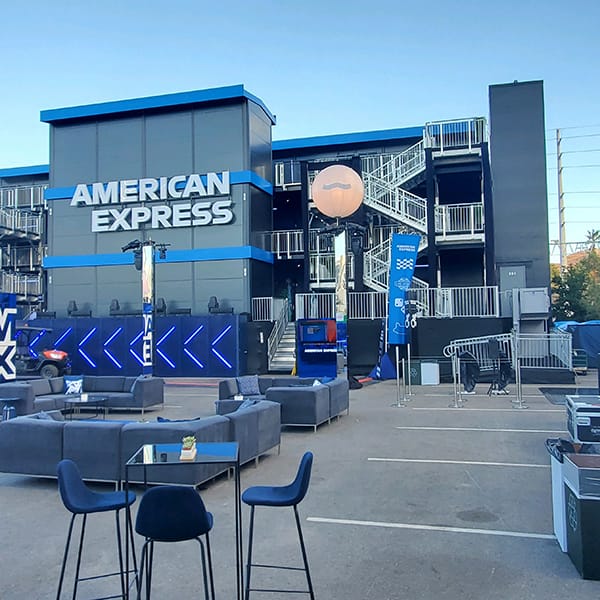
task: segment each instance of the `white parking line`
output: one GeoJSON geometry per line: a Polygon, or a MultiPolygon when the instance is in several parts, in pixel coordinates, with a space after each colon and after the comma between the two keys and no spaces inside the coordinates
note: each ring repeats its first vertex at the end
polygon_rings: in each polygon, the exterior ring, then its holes
{"type": "MultiPolygon", "coordinates": [[[[478,411],[485,412],[510,412],[516,414],[516,409],[512,408],[475,408],[461,407],[460,412],[478,411]]],[[[519,412],[520,415],[524,414],[539,413],[555,413],[566,414],[566,410],[548,409],[527,409],[529,410],[519,412]]],[[[411,410],[430,411],[450,411],[455,412],[457,409],[453,407],[415,407],[411,410]]]]}
{"type": "Polygon", "coordinates": [[[400,529],[444,532],[457,533],[476,534],[492,536],[500,536],[518,538],[524,538],[546,540],[555,540],[554,534],[531,533],[499,530],[475,529],[458,527],[423,525],[403,523],[384,522],[326,518],[316,517],[308,517],[307,521],[318,523],[331,524],[361,526],[400,529]]]}
{"type": "Polygon", "coordinates": [[[491,462],[477,461],[466,461],[437,459],[419,459],[397,458],[388,458],[370,457],[366,460],[376,462],[392,462],[415,463],[448,464],[469,465],[492,466],[515,467],[543,468],[545,469],[550,468],[550,465],[519,463],[491,462]]]}
{"type": "Polygon", "coordinates": [[[439,427],[417,426],[396,426],[395,428],[400,430],[437,431],[462,431],[485,432],[521,433],[534,433],[555,434],[559,435],[568,433],[564,430],[548,430],[526,429],[511,429],[489,428],[471,428],[449,427],[439,427]]]}

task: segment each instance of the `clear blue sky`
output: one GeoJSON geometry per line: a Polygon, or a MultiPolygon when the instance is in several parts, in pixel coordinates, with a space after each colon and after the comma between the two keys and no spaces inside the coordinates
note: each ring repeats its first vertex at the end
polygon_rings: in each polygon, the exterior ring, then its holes
{"type": "Polygon", "coordinates": [[[564,175],[568,241],[581,241],[590,228],[600,229],[600,168],[582,165],[600,165],[600,130],[598,60],[600,56],[600,2],[596,0],[476,0],[374,0],[306,0],[298,2],[267,0],[210,0],[108,0],[85,2],[74,0],[2,2],[0,46],[2,87],[0,95],[0,168],[48,163],[48,126],[39,122],[40,110],[237,84],[259,97],[278,118],[273,139],[280,139],[423,125],[426,121],[488,115],[488,88],[490,84],[542,79],[545,83],[550,227],[550,239],[558,238],[554,129],[563,127],[564,175]]]}

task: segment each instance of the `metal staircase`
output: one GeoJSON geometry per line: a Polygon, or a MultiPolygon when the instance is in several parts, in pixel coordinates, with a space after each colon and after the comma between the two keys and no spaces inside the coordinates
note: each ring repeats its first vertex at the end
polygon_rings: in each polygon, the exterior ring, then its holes
{"type": "MultiPolygon", "coordinates": [[[[364,263],[365,267],[364,274],[364,280],[374,291],[388,292],[388,287],[391,242],[391,238],[384,241],[364,254],[364,263]]],[[[426,236],[421,236],[421,241],[419,245],[419,251],[424,250],[427,246],[427,240],[426,236]]],[[[423,282],[423,287],[428,285],[423,282]]]]}
{"type": "MultiPolygon", "coordinates": [[[[402,186],[425,171],[425,154],[423,140],[403,152],[396,154],[381,155],[377,157],[364,157],[362,163],[362,174],[365,187],[364,203],[398,223],[401,230],[423,233],[419,248],[419,252],[427,248],[427,200],[406,190],[402,186]]],[[[387,291],[390,250],[390,238],[364,252],[364,282],[375,291],[387,291]]]]}
{"type": "Polygon", "coordinates": [[[295,349],[296,345],[295,322],[289,322],[286,326],[283,334],[280,339],[275,352],[269,361],[269,372],[282,372],[291,373],[295,364],[295,349]]]}

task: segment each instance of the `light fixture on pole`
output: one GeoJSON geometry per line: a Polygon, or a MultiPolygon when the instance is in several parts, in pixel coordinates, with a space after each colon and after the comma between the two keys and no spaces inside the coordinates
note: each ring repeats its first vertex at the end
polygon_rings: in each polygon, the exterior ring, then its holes
{"type": "Polygon", "coordinates": [[[347,303],[346,232],[347,228],[345,223],[340,225],[339,219],[348,217],[357,211],[362,203],[364,195],[364,186],[361,178],[352,168],[342,165],[332,165],[319,172],[312,183],[312,198],[318,210],[325,215],[337,219],[337,225],[335,229],[334,246],[336,282],[335,289],[335,314],[337,322],[345,322],[347,318],[347,303]]]}
{"type": "Polygon", "coordinates": [[[134,267],[142,272],[142,310],[143,326],[142,349],[142,375],[149,376],[153,375],[154,333],[154,304],[155,276],[154,272],[155,258],[155,247],[159,252],[159,256],[162,261],[166,258],[166,247],[171,244],[157,243],[150,239],[142,242],[136,239],[122,247],[122,253],[133,249],[134,257],[134,267]]]}

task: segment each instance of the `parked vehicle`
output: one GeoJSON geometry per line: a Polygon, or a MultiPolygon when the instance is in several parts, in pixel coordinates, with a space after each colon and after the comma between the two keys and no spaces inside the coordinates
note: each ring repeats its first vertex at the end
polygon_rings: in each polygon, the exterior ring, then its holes
{"type": "Polygon", "coordinates": [[[45,327],[32,326],[27,321],[17,321],[15,329],[15,336],[17,349],[15,359],[16,377],[32,377],[39,376],[45,378],[50,378],[71,373],[71,365],[68,353],[62,350],[51,348],[45,348],[37,351],[34,346],[41,341],[42,345],[46,340],[46,334],[51,333],[52,329],[45,327]]]}

